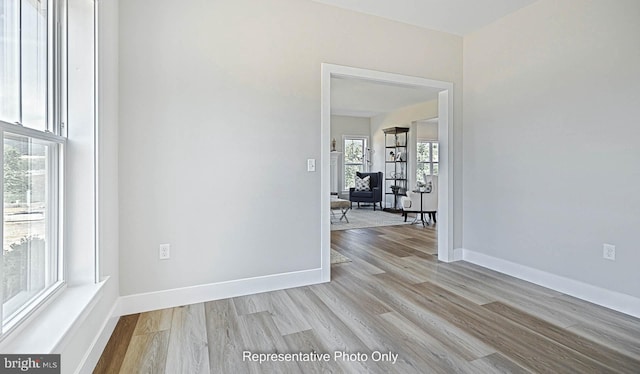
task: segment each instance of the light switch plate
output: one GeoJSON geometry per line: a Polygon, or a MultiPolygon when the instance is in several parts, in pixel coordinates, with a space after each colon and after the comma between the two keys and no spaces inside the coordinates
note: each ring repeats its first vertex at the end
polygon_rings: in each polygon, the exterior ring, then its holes
{"type": "Polygon", "coordinates": [[[314,172],[316,168],[316,160],[314,159],[308,159],[307,162],[307,171],[312,172],[314,172]]]}

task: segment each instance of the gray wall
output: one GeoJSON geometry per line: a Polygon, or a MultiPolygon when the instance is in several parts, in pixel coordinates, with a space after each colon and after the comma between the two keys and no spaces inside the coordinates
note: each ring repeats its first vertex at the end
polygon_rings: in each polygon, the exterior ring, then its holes
{"type": "MultiPolygon", "coordinates": [[[[125,295],[316,268],[320,267],[320,172],[306,172],[306,158],[320,159],[320,63],[325,62],[405,74],[462,84],[462,38],[312,2],[296,0],[180,1],[127,0],[120,3],[120,117],[119,150],[120,262],[121,294],[125,295]],[[172,243],[172,259],[158,261],[158,244],[172,243]]],[[[454,118],[461,127],[461,96],[456,96],[454,118]]]]}
{"type": "Polygon", "coordinates": [[[420,140],[424,139],[425,140],[438,140],[438,126],[437,119],[430,121],[419,121],[417,124],[417,139],[420,140]]]}
{"type": "Polygon", "coordinates": [[[562,0],[541,0],[464,38],[464,231],[463,246],[468,249],[633,296],[640,297],[640,252],[637,233],[640,226],[639,162],[640,110],[640,2],[633,0],[606,1],[562,0]],[[602,259],[603,242],[617,245],[617,260],[613,262],[602,259]]]}
{"type": "Polygon", "coordinates": [[[353,136],[365,136],[370,137],[370,118],[331,115],[331,139],[336,138],[336,150],[342,152],[343,150],[342,138],[346,135],[353,136]]]}

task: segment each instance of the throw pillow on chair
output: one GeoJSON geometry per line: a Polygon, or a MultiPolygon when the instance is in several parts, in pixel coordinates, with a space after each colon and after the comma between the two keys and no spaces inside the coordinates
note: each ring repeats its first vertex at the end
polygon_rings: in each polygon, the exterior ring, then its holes
{"type": "Polygon", "coordinates": [[[360,178],[359,176],[355,176],[355,191],[369,191],[371,190],[370,185],[370,176],[367,176],[363,178],[360,178]]]}

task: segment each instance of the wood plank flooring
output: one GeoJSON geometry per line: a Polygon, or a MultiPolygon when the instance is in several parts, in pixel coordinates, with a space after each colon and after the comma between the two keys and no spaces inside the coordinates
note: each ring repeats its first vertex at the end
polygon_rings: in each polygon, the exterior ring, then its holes
{"type": "Polygon", "coordinates": [[[122,317],[93,373],[390,373],[640,373],[640,320],[542,287],[464,262],[444,263],[436,261],[436,231],[417,225],[332,231],[332,248],[350,258],[351,262],[332,265],[332,282],[323,284],[204,303],[122,317]],[[243,351],[254,353],[288,353],[311,352],[331,354],[331,360],[324,362],[259,362],[243,360],[243,351]],[[397,354],[396,362],[378,360],[375,352],[397,354]],[[334,352],[346,352],[360,357],[334,359],[334,352]]]}

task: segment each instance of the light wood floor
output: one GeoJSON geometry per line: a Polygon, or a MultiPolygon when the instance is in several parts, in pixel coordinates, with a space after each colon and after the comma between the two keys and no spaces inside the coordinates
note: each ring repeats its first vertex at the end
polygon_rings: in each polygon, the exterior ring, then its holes
{"type": "Polygon", "coordinates": [[[332,247],[353,261],[332,266],[332,282],[324,284],[197,304],[122,317],[119,322],[94,373],[357,373],[361,372],[394,373],[640,373],[640,320],[519,280],[465,262],[439,263],[435,254],[435,232],[430,228],[413,225],[349,230],[332,232],[332,247]],[[339,351],[367,354],[368,361],[288,362],[242,362],[245,349],[254,353],[290,353],[305,352],[332,353],[339,351]],[[375,351],[398,354],[397,363],[374,361],[375,351]]]}

